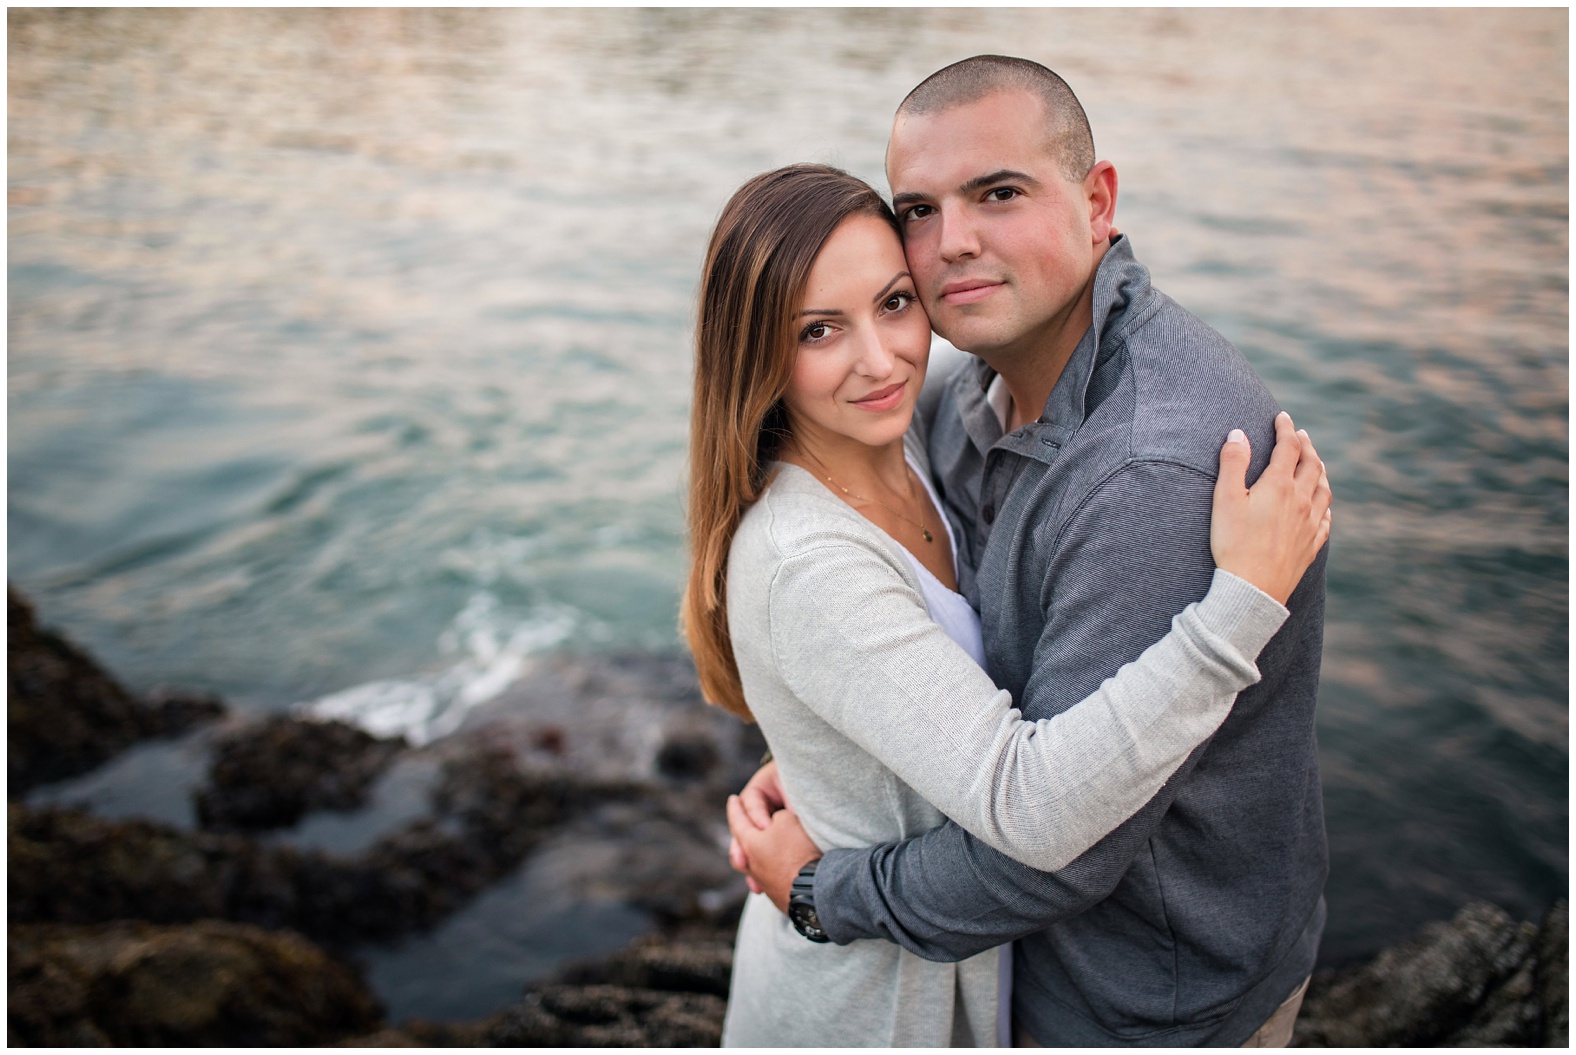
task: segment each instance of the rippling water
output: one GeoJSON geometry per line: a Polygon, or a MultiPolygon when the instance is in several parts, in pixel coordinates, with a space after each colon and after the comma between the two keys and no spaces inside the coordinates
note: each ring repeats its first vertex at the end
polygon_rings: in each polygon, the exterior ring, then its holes
{"type": "Polygon", "coordinates": [[[1333,864],[1326,960],[1364,954],[1477,895],[1531,916],[1567,888],[1568,128],[1566,11],[1048,11],[927,10],[12,11],[9,16],[9,574],[41,610],[139,689],[160,681],[213,689],[254,710],[311,702],[435,736],[544,649],[676,648],[691,315],[703,240],[724,199],[749,174],[796,160],[831,161],[886,187],[880,166],[890,112],[910,86],[939,65],[985,50],[1036,57],[1066,75],[1089,109],[1098,149],[1122,174],[1118,222],[1162,288],[1234,340],[1322,449],[1338,496],[1320,723],[1333,864]]]}

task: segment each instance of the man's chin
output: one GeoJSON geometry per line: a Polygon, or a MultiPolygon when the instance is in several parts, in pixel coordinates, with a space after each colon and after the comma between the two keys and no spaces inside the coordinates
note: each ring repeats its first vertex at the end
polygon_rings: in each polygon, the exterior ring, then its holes
{"type": "Polygon", "coordinates": [[[986,319],[968,317],[948,319],[939,319],[933,315],[931,320],[934,331],[959,350],[988,359],[991,352],[1007,344],[1005,332],[1010,328],[986,319]]]}

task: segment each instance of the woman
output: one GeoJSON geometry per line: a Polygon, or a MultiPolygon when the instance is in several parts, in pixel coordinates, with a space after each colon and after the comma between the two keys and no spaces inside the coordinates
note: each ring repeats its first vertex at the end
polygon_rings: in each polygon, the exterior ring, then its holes
{"type": "MultiPolygon", "coordinates": [[[[978,618],[956,592],[956,548],[928,479],[923,445],[908,427],[927,364],[930,330],[906,270],[896,220],[868,185],[825,166],[794,166],[752,179],[729,202],[713,234],[702,280],[692,433],[690,507],[692,567],[682,613],[707,699],[761,725],[803,826],[819,847],[861,846],[909,837],[950,817],[986,843],[1036,868],[1061,868],[1134,813],[1224,718],[1237,691],[1258,680],[1253,660],[1286,617],[1283,603],[1328,535],[1327,491],[1315,458],[1306,462],[1284,516],[1243,522],[1242,503],[1216,503],[1215,521],[1217,574],[1207,597],[1178,616],[1169,634],[1078,705],[1050,720],[1026,723],[983,671],[978,618]]],[[[838,946],[808,943],[765,898],[756,896],[741,921],[724,1043],[749,1045],[995,1045],[998,1039],[1000,953],[990,952],[956,964],[931,963],[886,942],[838,946]]]]}

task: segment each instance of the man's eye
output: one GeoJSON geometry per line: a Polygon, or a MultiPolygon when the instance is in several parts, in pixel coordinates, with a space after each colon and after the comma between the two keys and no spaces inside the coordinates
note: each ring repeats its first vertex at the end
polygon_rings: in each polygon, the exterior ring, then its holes
{"type": "Polygon", "coordinates": [[[1010,200],[1019,195],[1019,191],[1014,188],[1001,187],[990,190],[987,194],[987,198],[992,201],[1002,202],[1010,200]]]}
{"type": "Polygon", "coordinates": [[[934,211],[932,206],[927,205],[914,205],[905,210],[904,219],[907,221],[922,219],[929,215],[934,211]]]}

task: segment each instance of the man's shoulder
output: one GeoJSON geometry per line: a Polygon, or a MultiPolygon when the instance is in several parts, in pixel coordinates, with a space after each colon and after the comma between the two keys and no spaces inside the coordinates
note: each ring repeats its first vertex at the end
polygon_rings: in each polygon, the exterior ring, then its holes
{"type": "Polygon", "coordinates": [[[1215,475],[1221,445],[1232,428],[1243,428],[1253,445],[1256,466],[1266,461],[1274,440],[1273,421],[1280,406],[1240,351],[1225,337],[1163,293],[1154,290],[1155,304],[1130,328],[1119,334],[1119,361],[1131,392],[1113,408],[1120,410],[1128,447],[1127,456],[1131,460],[1171,462],[1215,475]]]}

